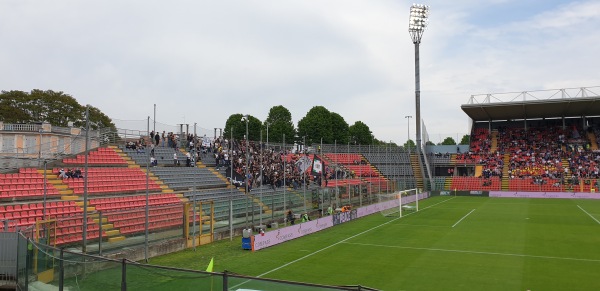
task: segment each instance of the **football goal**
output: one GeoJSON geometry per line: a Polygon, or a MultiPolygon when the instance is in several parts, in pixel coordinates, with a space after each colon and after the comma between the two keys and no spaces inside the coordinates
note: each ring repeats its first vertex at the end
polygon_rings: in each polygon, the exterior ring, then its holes
{"type": "Polygon", "coordinates": [[[417,196],[418,189],[409,189],[387,194],[378,194],[379,204],[381,214],[387,217],[401,217],[405,213],[414,212],[418,211],[418,202],[416,198],[417,196]]]}

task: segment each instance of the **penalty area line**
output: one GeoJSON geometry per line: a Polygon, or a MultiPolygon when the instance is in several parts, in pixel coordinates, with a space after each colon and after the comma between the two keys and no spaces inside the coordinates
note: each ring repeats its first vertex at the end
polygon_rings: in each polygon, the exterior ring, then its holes
{"type": "Polygon", "coordinates": [[[473,212],[476,210],[474,209],[471,210],[471,211],[464,216],[453,225],[452,224],[452,228],[453,228],[457,225],[468,216],[473,212]]]}
{"type": "MultiPolygon", "coordinates": [[[[269,271],[263,273],[255,277],[259,278],[271,273],[277,271],[295,263],[303,260],[314,255],[338,245],[344,243],[349,240],[364,234],[381,227],[391,223],[403,217],[399,217],[371,228],[342,240],[323,248],[306,255],[297,259],[282,265],[269,271]]],[[[447,199],[437,203],[429,206],[422,209],[423,210],[430,208],[455,198],[457,197],[453,197],[448,199],[447,199]]],[[[236,288],[250,281],[250,279],[239,284],[232,287],[232,288],[236,288]]],[[[404,217],[417,212],[414,212],[403,216],[404,217]]]]}
{"type": "Polygon", "coordinates": [[[593,216],[581,207],[578,204],[577,207],[585,213],[591,218],[599,224],[600,224],[600,221],[593,216]]]}

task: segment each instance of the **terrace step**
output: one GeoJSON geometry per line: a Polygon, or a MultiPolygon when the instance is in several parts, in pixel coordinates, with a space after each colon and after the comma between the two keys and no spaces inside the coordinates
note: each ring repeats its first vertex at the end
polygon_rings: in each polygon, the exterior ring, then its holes
{"type": "Polygon", "coordinates": [[[109,243],[125,240],[125,236],[119,236],[115,237],[109,237],[108,240],[109,243]]]}
{"type": "Polygon", "coordinates": [[[115,236],[120,234],[120,231],[117,229],[112,229],[114,230],[110,230],[106,231],[106,235],[109,236],[115,236]]]}
{"type": "MultiPolygon", "coordinates": [[[[75,195],[63,195],[62,197],[61,195],[61,200],[70,201],[74,201],[79,200],[80,197],[75,195]]],[[[83,202],[82,203],[83,205],[83,202]]]]}

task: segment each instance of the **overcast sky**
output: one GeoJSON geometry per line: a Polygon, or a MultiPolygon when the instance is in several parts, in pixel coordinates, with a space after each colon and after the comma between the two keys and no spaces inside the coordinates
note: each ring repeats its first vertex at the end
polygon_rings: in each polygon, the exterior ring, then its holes
{"type": "MultiPolygon", "coordinates": [[[[404,143],[407,136],[407,115],[415,116],[414,89],[414,47],[407,31],[410,2],[395,0],[335,0],[127,1],[49,1],[1,0],[0,5],[0,90],[28,90],[37,89],[62,91],[73,96],[82,104],[90,104],[100,109],[115,121],[118,127],[145,129],[147,116],[153,116],[153,103],[157,106],[156,121],[160,124],[198,123],[198,132],[212,132],[215,127],[222,129],[228,116],[235,113],[250,114],[264,121],[271,106],[282,105],[289,109],[296,124],[313,106],[320,105],[343,116],[350,125],[359,119],[367,124],[378,139],[404,143]]],[[[434,0],[422,3],[431,6],[430,23],[421,43],[421,112],[432,141],[448,136],[459,137],[469,129],[469,119],[460,108],[474,94],[595,86],[600,85],[600,1],[510,0],[459,0],[451,1],[434,0]]],[[[415,126],[413,117],[410,132],[414,140],[415,126]]]]}

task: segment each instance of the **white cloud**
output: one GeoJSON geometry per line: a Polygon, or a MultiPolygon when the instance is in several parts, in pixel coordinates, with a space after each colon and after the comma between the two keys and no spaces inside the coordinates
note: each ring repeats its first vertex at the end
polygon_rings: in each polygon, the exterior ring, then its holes
{"type": "MultiPolygon", "coordinates": [[[[414,115],[414,49],[406,28],[410,2],[341,0],[301,1],[113,1],[91,2],[69,1],[0,1],[0,37],[4,40],[0,50],[0,90],[28,90],[35,88],[61,90],[75,96],[81,103],[94,105],[116,120],[142,120],[140,129],[145,128],[145,117],[152,114],[153,104],[157,104],[157,121],[164,124],[195,123],[211,132],[214,127],[222,128],[229,114],[247,113],[264,120],[271,106],[282,105],[290,109],[296,122],[313,106],[322,105],[340,114],[351,124],[358,119],[365,122],[379,139],[403,143],[407,134],[405,115],[414,115]]],[[[478,23],[474,17],[480,12],[522,3],[517,1],[465,1],[428,1],[432,8],[430,26],[423,38],[421,49],[422,115],[426,122],[428,133],[442,137],[468,131],[467,117],[459,108],[473,94],[598,85],[596,69],[600,63],[595,57],[600,45],[595,33],[600,27],[598,1],[576,2],[539,8],[514,20],[478,23]]],[[[411,133],[414,137],[414,118],[411,133]]]]}

